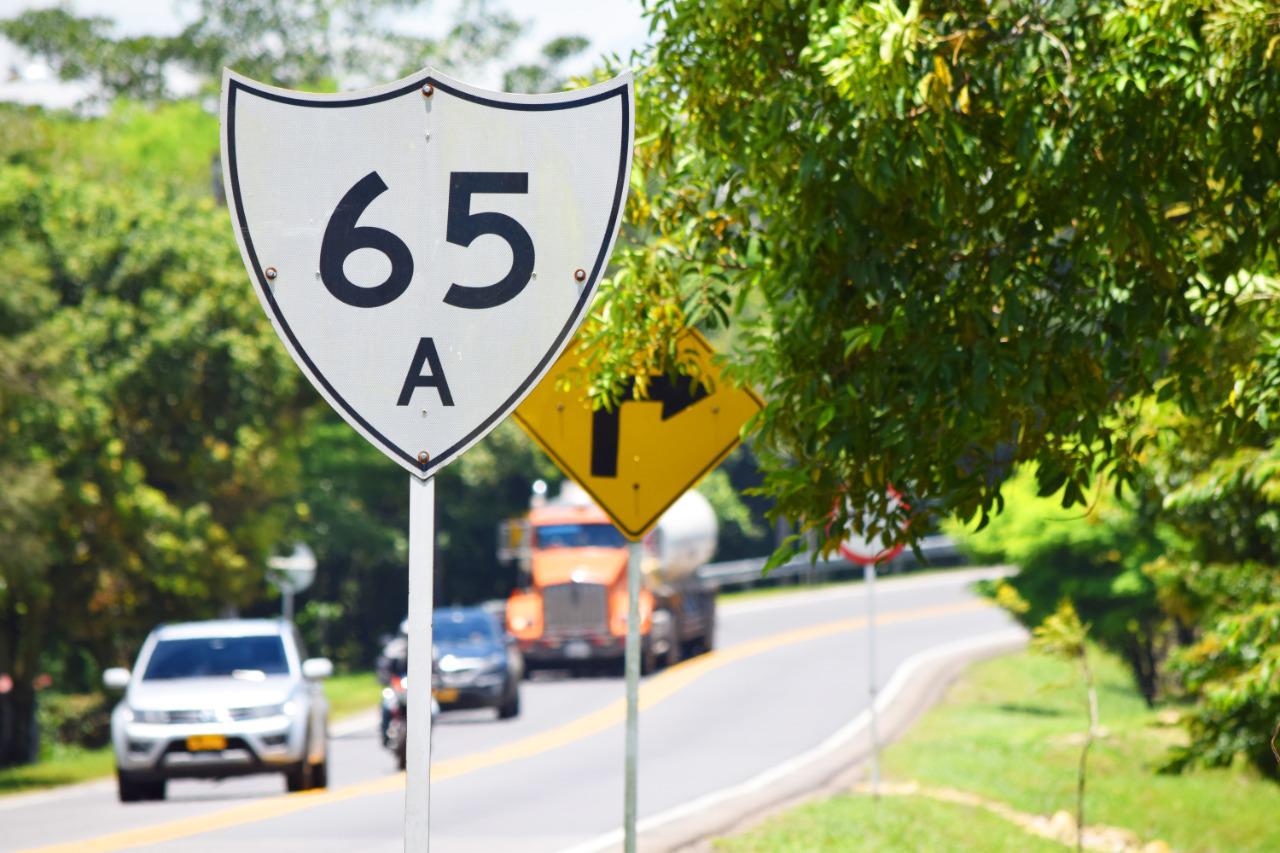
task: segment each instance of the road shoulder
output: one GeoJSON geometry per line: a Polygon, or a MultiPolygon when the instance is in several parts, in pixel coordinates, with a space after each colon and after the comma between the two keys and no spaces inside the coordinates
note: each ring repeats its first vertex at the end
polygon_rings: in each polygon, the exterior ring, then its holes
{"type": "MultiPolygon", "coordinates": [[[[681,807],[642,820],[639,825],[639,846],[642,851],[679,851],[683,853],[700,853],[711,850],[710,838],[746,831],[771,816],[801,804],[847,790],[865,777],[871,746],[867,723],[869,715],[864,712],[818,747],[737,786],[714,793],[681,807]]],[[[914,656],[901,664],[880,694],[878,722],[882,747],[896,739],[939,701],[956,678],[971,664],[1020,649],[1026,644],[1026,634],[1019,629],[1009,629],[946,645],[914,656]]],[[[602,838],[576,849],[574,853],[617,848],[619,839],[602,838]]]]}

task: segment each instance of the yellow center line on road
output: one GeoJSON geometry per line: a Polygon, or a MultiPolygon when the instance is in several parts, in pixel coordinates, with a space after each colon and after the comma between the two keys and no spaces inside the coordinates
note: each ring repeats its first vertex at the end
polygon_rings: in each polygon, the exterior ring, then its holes
{"type": "MultiPolygon", "coordinates": [[[[152,826],[122,831],[85,840],[28,849],[19,853],[111,853],[172,841],[363,797],[396,792],[404,788],[404,772],[332,790],[319,790],[278,796],[200,816],[179,819],[152,826]]],[[[649,709],[711,672],[741,660],[795,644],[866,628],[866,618],[853,618],[804,627],[748,641],[685,661],[645,681],[640,688],[640,709],[649,709]]],[[[598,734],[625,721],[625,700],[619,699],[596,711],[552,729],[487,750],[432,763],[431,780],[442,781],[506,763],[533,757],[598,734]]],[[[878,614],[877,626],[989,609],[993,606],[982,599],[878,614]]]]}

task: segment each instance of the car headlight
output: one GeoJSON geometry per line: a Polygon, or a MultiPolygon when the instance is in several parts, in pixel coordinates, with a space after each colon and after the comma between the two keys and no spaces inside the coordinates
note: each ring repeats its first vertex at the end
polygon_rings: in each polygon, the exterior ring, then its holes
{"type": "Polygon", "coordinates": [[[135,722],[154,724],[164,724],[169,722],[169,715],[167,711],[155,710],[149,710],[129,709],[132,718],[135,722]]]}
{"type": "Polygon", "coordinates": [[[291,700],[283,703],[246,708],[236,709],[229,715],[234,719],[238,720],[259,719],[283,715],[291,716],[297,712],[297,704],[291,700]]]}
{"type": "Polygon", "coordinates": [[[489,670],[498,668],[506,664],[506,653],[498,652],[481,657],[462,657],[451,655],[445,655],[440,659],[439,666],[440,671],[444,673],[451,673],[463,671],[480,669],[489,670]]]}

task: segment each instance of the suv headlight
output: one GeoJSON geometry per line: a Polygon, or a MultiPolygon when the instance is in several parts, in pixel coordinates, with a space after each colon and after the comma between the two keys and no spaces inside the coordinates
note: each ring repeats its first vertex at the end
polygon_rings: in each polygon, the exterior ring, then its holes
{"type": "Polygon", "coordinates": [[[136,722],[152,724],[164,724],[169,722],[169,715],[167,711],[130,709],[132,719],[136,722]]]}
{"type": "Polygon", "coordinates": [[[289,716],[295,714],[298,709],[297,702],[288,701],[278,704],[259,706],[248,708],[238,709],[232,713],[233,718],[242,720],[251,719],[258,719],[282,715],[289,716]]]}

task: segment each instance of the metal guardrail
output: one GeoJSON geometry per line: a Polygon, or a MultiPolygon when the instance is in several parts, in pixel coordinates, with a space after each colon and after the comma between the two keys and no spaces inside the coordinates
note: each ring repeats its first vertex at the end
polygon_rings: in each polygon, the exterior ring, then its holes
{"type": "MultiPolygon", "coordinates": [[[[822,559],[812,563],[806,555],[775,568],[766,575],[761,572],[768,557],[762,557],[708,564],[698,569],[697,574],[700,579],[723,589],[747,588],[758,585],[779,585],[785,583],[816,583],[861,576],[862,567],[842,558],[822,559]]],[[[922,563],[909,548],[881,567],[881,574],[899,573],[924,566],[943,566],[958,565],[964,561],[954,541],[946,535],[925,536],[918,545],[924,559],[922,563]]]]}

